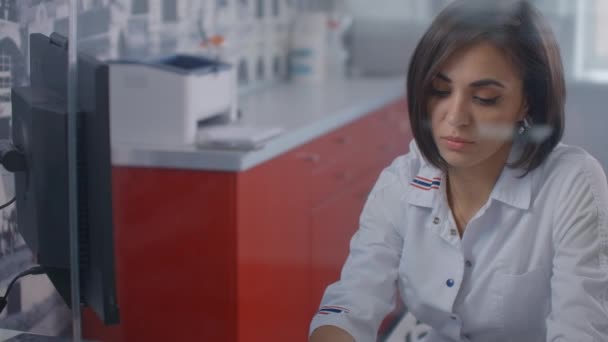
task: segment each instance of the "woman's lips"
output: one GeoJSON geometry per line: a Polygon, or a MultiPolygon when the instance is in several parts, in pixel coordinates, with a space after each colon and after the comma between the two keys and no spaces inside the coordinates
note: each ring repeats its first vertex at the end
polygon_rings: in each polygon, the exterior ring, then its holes
{"type": "Polygon", "coordinates": [[[471,145],[475,143],[472,141],[456,137],[442,137],[442,138],[445,142],[448,148],[449,149],[458,151],[462,150],[471,145]]]}

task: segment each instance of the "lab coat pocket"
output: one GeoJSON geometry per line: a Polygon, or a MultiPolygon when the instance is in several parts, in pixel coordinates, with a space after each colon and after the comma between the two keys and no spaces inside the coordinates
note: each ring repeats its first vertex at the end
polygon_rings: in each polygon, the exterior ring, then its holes
{"type": "Polygon", "coordinates": [[[543,331],[538,326],[544,326],[546,317],[549,311],[550,303],[550,280],[549,272],[543,268],[537,268],[522,274],[518,274],[498,273],[495,284],[498,288],[499,297],[498,308],[503,324],[504,332],[507,336],[515,336],[528,330],[543,331]]]}

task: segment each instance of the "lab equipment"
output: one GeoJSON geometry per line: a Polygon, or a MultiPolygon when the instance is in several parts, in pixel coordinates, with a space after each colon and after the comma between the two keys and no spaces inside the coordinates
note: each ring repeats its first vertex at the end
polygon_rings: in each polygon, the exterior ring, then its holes
{"type": "Polygon", "coordinates": [[[316,82],[324,81],[326,79],[327,57],[328,17],[326,13],[322,12],[311,13],[300,14],[295,20],[291,34],[291,38],[289,54],[289,72],[291,80],[295,81],[316,82]]]}
{"type": "Polygon", "coordinates": [[[111,133],[112,144],[153,145],[169,146],[184,145],[191,145],[195,143],[197,128],[201,122],[212,120],[216,123],[221,122],[229,123],[237,120],[237,81],[234,69],[231,65],[217,60],[199,56],[179,54],[152,61],[117,61],[109,64],[111,133]]]}

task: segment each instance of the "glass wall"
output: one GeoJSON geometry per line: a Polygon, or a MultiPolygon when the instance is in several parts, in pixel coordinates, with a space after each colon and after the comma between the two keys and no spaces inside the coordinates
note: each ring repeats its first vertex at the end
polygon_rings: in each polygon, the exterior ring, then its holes
{"type": "MultiPolygon", "coordinates": [[[[45,74],[37,73],[37,79],[31,83],[30,46],[30,35],[34,33],[50,34],[55,28],[56,18],[68,17],[67,1],[1,0],[0,5],[0,139],[11,139],[13,106],[16,99],[12,97],[11,90],[47,82],[45,74]]],[[[14,335],[19,331],[52,336],[72,336],[70,311],[64,300],[46,275],[33,275],[22,278],[15,283],[7,299],[8,303],[0,315],[0,336],[4,339],[14,335]]],[[[0,286],[3,295],[10,281],[19,273],[37,264],[38,256],[32,248],[35,244],[30,225],[25,239],[20,228],[15,204],[3,208],[0,212],[0,286]]],[[[2,168],[2,181],[0,185],[0,204],[4,204],[15,197],[15,175],[2,168]]],[[[17,98],[23,98],[25,91],[17,91],[17,98]]]]}

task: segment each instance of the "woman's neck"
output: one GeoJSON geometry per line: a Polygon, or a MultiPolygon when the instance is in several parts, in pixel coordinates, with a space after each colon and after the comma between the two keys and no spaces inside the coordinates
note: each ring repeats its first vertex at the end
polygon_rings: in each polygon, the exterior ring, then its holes
{"type": "Polygon", "coordinates": [[[462,234],[466,225],[475,214],[487,201],[506,163],[511,148],[511,144],[507,144],[499,151],[487,160],[478,165],[472,167],[462,168],[449,167],[447,173],[447,195],[449,204],[459,229],[462,234]]]}

